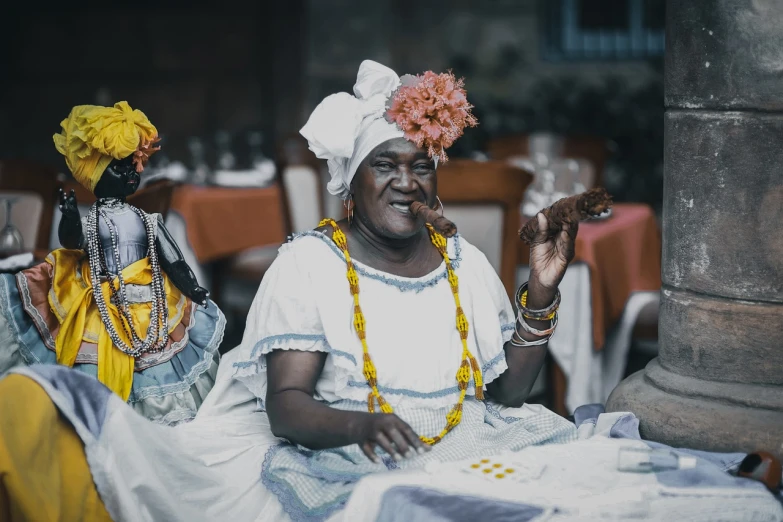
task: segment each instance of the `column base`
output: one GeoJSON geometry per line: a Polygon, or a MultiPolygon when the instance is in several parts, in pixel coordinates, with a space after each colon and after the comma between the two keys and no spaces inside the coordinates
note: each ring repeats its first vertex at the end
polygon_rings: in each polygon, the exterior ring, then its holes
{"type": "Polygon", "coordinates": [[[640,419],[640,433],[643,438],[679,447],[721,452],[750,452],[765,450],[783,459],[783,386],[759,385],[706,381],[673,373],[662,366],[655,358],[645,369],[634,374],[619,384],[609,397],[606,406],[608,412],[631,411],[640,419]]]}

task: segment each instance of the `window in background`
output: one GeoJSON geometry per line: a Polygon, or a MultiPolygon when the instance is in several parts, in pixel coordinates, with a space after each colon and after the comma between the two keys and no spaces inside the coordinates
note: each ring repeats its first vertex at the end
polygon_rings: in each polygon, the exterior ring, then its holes
{"type": "Polygon", "coordinates": [[[543,58],[550,61],[581,60],[643,59],[662,55],[664,48],[664,0],[542,0],[540,4],[541,46],[543,58]]]}

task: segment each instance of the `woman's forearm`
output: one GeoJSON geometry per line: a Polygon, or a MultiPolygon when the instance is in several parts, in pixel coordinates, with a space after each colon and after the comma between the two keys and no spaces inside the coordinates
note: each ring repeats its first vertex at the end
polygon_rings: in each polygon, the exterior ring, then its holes
{"type": "MultiPolygon", "coordinates": [[[[548,342],[542,345],[524,347],[514,346],[510,341],[503,345],[508,369],[495,380],[487,386],[488,393],[496,401],[506,406],[519,407],[526,401],[546,359],[548,342]]],[[[556,292],[540,286],[532,277],[528,287],[528,306],[532,309],[543,309],[550,305],[554,299],[556,292]]],[[[513,336],[518,336],[517,343],[521,340],[532,341],[540,339],[518,327],[513,336]]],[[[550,327],[550,321],[525,320],[534,329],[543,330],[550,327]]]]}
{"type": "Polygon", "coordinates": [[[313,450],[342,447],[363,441],[362,427],[370,413],[344,411],[332,408],[316,400],[305,392],[295,389],[287,389],[267,395],[266,405],[272,431],[275,436],[287,439],[292,442],[313,450]]]}
{"type": "Polygon", "coordinates": [[[487,386],[488,393],[493,400],[505,406],[514,407],[520,407],[525,403],[545,361],[547,352],[546,345],[526,347],[526,348],[514,346],[509,341],[504,347],[508,369],[500,376],[487,386]]]}

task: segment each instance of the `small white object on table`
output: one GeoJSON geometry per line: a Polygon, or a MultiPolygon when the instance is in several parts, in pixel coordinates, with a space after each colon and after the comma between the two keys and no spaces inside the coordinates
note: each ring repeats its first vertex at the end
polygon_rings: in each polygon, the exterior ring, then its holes
{"type": "Polygon", "coordinates": [[[19,271],[28,268],[33,264],[34,256],[32,252],[19,254],[10,256],[4,259],[0,259],[0,272],[4,272],[6,273],[19,271]]]}
{"type": "Polygon", "coordinates": [[[264,187],[270,184],[274,179],[276,172],[276,168],[274,164],[271,160],[266,160],[256,165],[254,169],[242,170],[216,170],[213,175],[213,183],[217,186],[238,188],[247,187],[264,187]]]}

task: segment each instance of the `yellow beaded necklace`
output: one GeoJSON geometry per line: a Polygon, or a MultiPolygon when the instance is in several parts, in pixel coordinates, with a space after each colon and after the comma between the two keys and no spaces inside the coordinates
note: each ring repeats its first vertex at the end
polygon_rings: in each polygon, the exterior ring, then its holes
{"type": "MultiPolygon", "coordinates": [[[[431,225],[426,224],[431,241],[442,256],[445,262],[449,281],[456,305],[456,327],[459,332],[463,348],[461,363],[456,374],[456,378],[460,392],[459,400],[446,415],[446,425],[440,433],[434,437],[419,436],[423,442],[432,445],[438,442],[461,421],[463,405],[471,373],[469,366],[472,370],[475,390],[475,397],[479,400],[483,400],[483,381],[480,367],[468,348],[467,339],[469,325],[460,303],[458,288],[458,278],[453,268],[447,252],[447,242],[445,237],[435,231],[431,225]]],[[[363,373],[371,390],[368,396],[368,412],[375,413],[375,400],[383,413],[393,413],[393,409],[380,394],[377,387],[377,372],[369,353],[366,338],[366,322],[359,303],[359,288],[358,277],[347,247],[347,238],[334,220],[325,218],[319,224],[319,228],[329,225],[333,228],[332,239],[344,255],[347,268],[347,277],[354,304],[354,318],[353,323],[363,348],[363,373]]]]}

